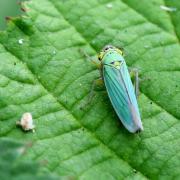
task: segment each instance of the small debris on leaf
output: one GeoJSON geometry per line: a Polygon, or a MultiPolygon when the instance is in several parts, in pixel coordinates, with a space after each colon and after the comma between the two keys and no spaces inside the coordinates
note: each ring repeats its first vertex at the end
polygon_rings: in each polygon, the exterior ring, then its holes
{"type": "Polygon", "coordinates": [[[8,21],[12,20],[12,17],[8,16],[7,16],[4,18],[8,21]]]}
{"type": "Polygon", "coordinates": [[[56,52],[54,49],[52,53],[53,54],[54,54],[55,56],[56,52]]]}
{"type": "Polygon", "coordinates": [[[19,44],[23,44],[24,39],[19,39],[18,42],[19,44]]]}
{"type": "Polygon", "coordinates": [[[23,12],[27,12],[27,9],[23,7],[21,7],[21,9],[23,12]]]}
{"type": "Polygon", "coordinates": [[[114,6],[110,3],[109,3],[105,6],[110,9],[114,6]]]}
{"type": "Polygon", "coordinates": [[[171,12],[176,11],[178,9],[175,7],[170,7],[162,5],[160,5],[160,8],[163,10],[171,12]]]}
{"type": "Polygon", "coordinates": [[[144,48],[149,48],[149,46],[148,45],[144,45],[144,48]]]}
{"type": "Polygon", "coordinates": [[[35,132],[34,127],[35,129],[35,124],[34,126],[33,121],[31,113],[27,112],[23,114],[21,120],[15,123],[20,126],[21,126],[24,131],[28,131],[32,130],[32,132],[35,132]]]}
{"type": "Polygon", "coordinates": [[[24,147],[20,147],[22,148],[18,148],[17,151],[20,155],[25,153],[26,148],[24,147]]]}

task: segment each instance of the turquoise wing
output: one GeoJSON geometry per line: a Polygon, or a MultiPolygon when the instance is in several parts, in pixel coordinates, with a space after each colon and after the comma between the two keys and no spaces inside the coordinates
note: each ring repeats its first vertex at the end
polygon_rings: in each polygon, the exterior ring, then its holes
{"type": "Polygon", "coordinates": [[[108,94],[108,95],[113,106],[119,118],[123,124],[130,132],[134,133],[143,129],[141,121],[140,115],[136,98],[134,88],[132,84],[128,70],[125,61],[121,64],[120,68],[117,68],[108,64],[104,64],[103,69],[103,77],[108,94]]]}

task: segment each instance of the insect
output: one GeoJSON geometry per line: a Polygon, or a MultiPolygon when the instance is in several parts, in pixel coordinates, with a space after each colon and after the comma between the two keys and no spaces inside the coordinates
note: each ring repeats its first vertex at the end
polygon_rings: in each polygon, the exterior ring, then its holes
{"type": "Polygon", "coordinates": [[[106,45],[99,54],[98,58],[101,63],[101,73],[109,98],[116,113],[119,118],[128,131],[132,133],[138,132],[143,130],[143,128],[141,120],[138,106],[136,97],[137,89],[137,84],[135,85],[136,89],[134,89],[130,76],[126,63],[124,59],[122,50],[110,45],[106,45]]]}

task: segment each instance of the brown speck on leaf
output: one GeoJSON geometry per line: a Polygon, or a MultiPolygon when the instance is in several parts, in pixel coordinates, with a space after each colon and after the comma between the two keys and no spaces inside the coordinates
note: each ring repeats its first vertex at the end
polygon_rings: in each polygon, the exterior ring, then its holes
{"type": "Polygon", "coordinates": [[[6,21],[8,21],[12,20],[12,17],[8,16],[5,17],[6,21]]]}

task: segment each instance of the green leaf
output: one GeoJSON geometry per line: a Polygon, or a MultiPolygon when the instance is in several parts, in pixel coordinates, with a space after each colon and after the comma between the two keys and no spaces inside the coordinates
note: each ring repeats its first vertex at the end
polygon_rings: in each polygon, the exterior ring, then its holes
{"type": "Polygon", "coordinates": [[[29,140],[33,141],[33,145],[24,158],[47,162],[47,170],[63,176],[71,176],[76,179],[148,179],[180,179],[180,160],[180,141],[179,137],[180,125],[179,121],[180,117],[180,60],[180,22],[180,4],[178,0],[171,1],[167,0],[150,1],[142,0],[139,4],[139,0],[117,0],[113,1],[103,0],[80,1],[70,0],[31,0],[24,5],[27,11],[25,16],[9,21],[8,29],[0,34],[0,135],[14,138],[24,142],[29,140]],[[112,44],[119,47],[124,47],[126,52],[126,61],[129,66],[139,68],[141,80],[139,103],[144,128],[144,132],[137,134],[131,134],[125,130],[116,116],[105,91],[97,91],[91,103],[85,106],[93,81],[99,77],[99,71],[84,57],[82,50],[91,56],[95,56],[105,44],[112,44]],[[24,112],[31,112],[36,126],[36,133],[25,133],[16,127],[15,123],[24,112]],[[160,8],[161,5],[176,7],[176,11],[168,12],[160,8]]]}
{"type": "Polygon", "coordinates": [[[30,161],[22,161],[21,158],[25,155],[28,148],[20,143],[7,138],[1,138],[0,141],[0,167],[1,171],[0,176],[1,180],[11,180],[9,179],[17,180],[26,179],[31,180],[35,179],[40,180],[47,179],[51,180],[55,180],[60,179],[55,176],[49,175],[47,173],[43,175],[40,173],[40,169],[38,164],[30,161]]]}

